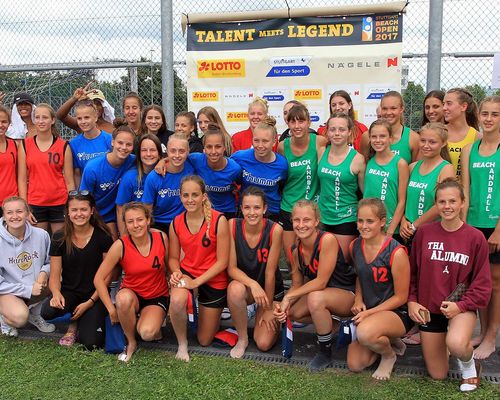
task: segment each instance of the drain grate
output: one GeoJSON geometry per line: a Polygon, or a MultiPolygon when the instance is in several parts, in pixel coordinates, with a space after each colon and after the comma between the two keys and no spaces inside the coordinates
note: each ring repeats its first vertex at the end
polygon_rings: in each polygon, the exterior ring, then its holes
{"type": "MultiPolygon", "coordinates": [[[[298,356],[288,359],[283,358],[281,355],[248,351],[242,359],[269,364],[278,365],[289,365],[305,367],[309,364],[310,358],[298,356]]],[[[212,347],[190,346],[189,351],[193,354],[230,358],[228,349],[219,349],[212,347]]],[[[62,334],[57,332],[51,333],[42,333],[38,331],[29,329],[20,330],[19,338],[31,340],[46,339],[59,339],[62,334]]],[[[413,366],[397,365],[394,372],[398,375],[409,376],[427,376],[425,368],[413,366]]],[[[159,350],[175,353],[177,350],[177,345],[163,342],[141,342],[141,348],[159,350]]],[[[500,373],[482,372],[481,379],[494,384],[500,384],[500,373]]],[[[345,361],[333,359],[331,367],[334,369],[347,370],[347,365],[345,361]]],[[[458,370],[450,370],[448,376],[450,379],[461,380],[461,375],[458,370]]]]}

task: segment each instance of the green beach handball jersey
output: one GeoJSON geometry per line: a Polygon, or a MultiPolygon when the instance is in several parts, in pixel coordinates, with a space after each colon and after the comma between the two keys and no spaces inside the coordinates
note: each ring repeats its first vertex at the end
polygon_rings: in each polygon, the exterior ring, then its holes
{"type": "Polygon", "coordinates": [[[402,133],[401,138],[397,143],[391,144],[390,148],[393,153],[400,156],[402,158],[410,165],[412,161],[412,154],[410,144],[410,133],[411,131],[409,127],[403,125],[403,129],[402,133]]]}
{"type": "Polygon", "coordinates": [[[488,157],[480,156],[479,151],[480,141],[476,141],[472,146],[470,154],[469,166],[470,174],[470,203],[467,218],[467,223],[475,227],[484,228],[495,228],[500,215],[500,148],[494,153],[488,157]]]}
{"type": "Polygon", "coordinates": [[[328,145],[318,165],[318,175],[320,183],[320,190],[319,205],[321,216],[321,222],[330,225],[336,225],[348,222],[355,222],[357,218],[357,206],[358,200],[357,196],[358,184],[358,179],[356,175],[352,173],[351,168],[352,161],[357,153],[355,149],[349,147],[349,151],[344,160],[339,165],[333,165],[329,163],[328,158],[330,147],[328,145]]]}
{"type": "Polygon", "coordinates": [[[305,199],[317,202],[319,194],[319,182],[317,174],[317,169],[316,134],[310,134],[309,144],[305,153],[301,156],[295,156],[290,147],[290,138],[285,139],[284,144],[284,155],[288,163],[288,177],[286,181],[282,195],[281,205],[281,209],[290,213],[294,205],[298,200],[305,199]]]}
{"type": "Polygon", "coordinates": [[[444,166],[450,164],[449,162],[444,160],[430,172],[424,175],[420,174],[420,167],[423,161],[424,160],[420,160],[415,165],[410,175],[407,191],[405,214],[406,219],[412,223],[425,213],[434,205],[435,189],[439,175],[444,166]]]}
{"type": "Polygon", "coordinates": [[[374,156],[369,160],[366,168],[364,186],[365,188],[363,198],[371,198],[373,197],[381,199],[385,204],[387,212],[387,219],[386,226],[389,226],[391,222],[398,203],[398,196],[399,178],[398,163],[401,157],[395,154],[390,161],[384,165],[378,164],[374,156]]]}

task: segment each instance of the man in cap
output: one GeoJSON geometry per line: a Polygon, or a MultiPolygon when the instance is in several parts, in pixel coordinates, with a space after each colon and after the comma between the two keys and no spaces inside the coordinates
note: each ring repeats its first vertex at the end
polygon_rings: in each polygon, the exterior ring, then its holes
{"type": "Polygon", "coordinates": [[[34,123],[35,102],[30,94],[22,92],[14,95],[12,111],[12,121],[6,133],[7,137],[14,139],[22,139],[34,135],[36,130],[34,123]]]}

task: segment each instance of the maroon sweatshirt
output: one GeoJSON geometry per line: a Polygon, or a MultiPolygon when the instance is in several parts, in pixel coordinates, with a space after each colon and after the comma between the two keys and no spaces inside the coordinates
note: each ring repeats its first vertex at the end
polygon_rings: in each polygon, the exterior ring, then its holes
{"type": "Polygon", "coordinates": [[[473,311],[486,307],[490,299],[492,288],[490,268],[488,257],[488,245],[482,233],[478,230],[464,223],[456,232],[448,232],[442,228],[441,223],[437,221],[422,226],[417,230],[412,244],[411,257],[411,275],[409,301],[417,302],[429,309],[431,313],[440,313],[441,302],[450,295],[459,283],[465,282],[470,286],[457,305],[462,312],[473,311]]]}

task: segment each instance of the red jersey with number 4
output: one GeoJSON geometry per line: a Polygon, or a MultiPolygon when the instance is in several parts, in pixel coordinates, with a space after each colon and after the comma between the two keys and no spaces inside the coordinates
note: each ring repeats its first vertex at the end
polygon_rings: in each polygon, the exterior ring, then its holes
{"type": "Polygon", "coordinates": [[[128,288],[144,299],[150,299],[162,296],[168,296],[168,287],[166,278],[165,257],[165,245],[161,233],[153,230],[150,234],[151,244],[149,253],[146,257],[141,254],[132,240],[128,235],[121,238],[123,246],[123,255],[120,263],[125,274],[120,288],[128,288]]]}
{"type": "MultiPolygon", "coordinates": [[[[211,221],[209,231],[207,236],[207,222],[204,221],[198,233],[192,234],[187,226],[186,215],[186,211],[176,217],[173,222],[175,232],[179,240],[180,245],[185,255],[180,264],[182,269],[192,276],[196,278],[205,273],[208,269],[214,265],[217,260],[217,227],[219,219],[223,214],[211,209],[211,221]]],[[[215,289],[223,289],[227,288],[228,282],[228,277],[225,270],[205,283],[215,289]]]]}
{"type": "Polygon", "coordinates": [[[17,159],[18,155],[17,148],[15,141],[9,138],[6,138],[6,148],[5,152],[0,152],[0,204],[5,199],[9,197],[18,195],[17,176],[17,159]]]}
{"type": "Polygon", "coordinates": [[[28,203],[32,205],[41,206],[54,206],[66,204],[68,194],[63,172],[65,150],[68,143],[60,138],[54,138],[50,147],[45,151],[41,151],[37,144],[37,136],[26,138],[24,144],[26,155],[26,163],[28,171],[28,203]]]}

